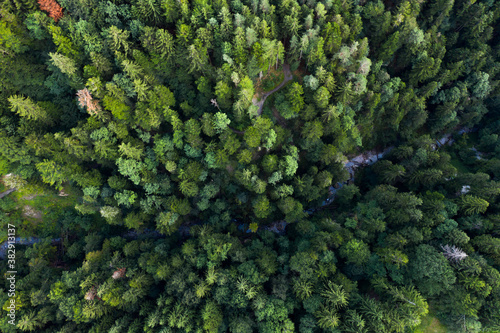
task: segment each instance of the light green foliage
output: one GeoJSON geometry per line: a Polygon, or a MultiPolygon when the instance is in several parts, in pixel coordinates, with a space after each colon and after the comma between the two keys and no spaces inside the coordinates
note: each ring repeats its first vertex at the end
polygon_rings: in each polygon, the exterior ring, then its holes
{"type": "Polygon", "coordinates": [[[112,26],[105,31],[107,40],[110,46],[113,51],[122,51],[128,54],[129,50],[129,43],[127,40],[131,33],[127,30],[122,30],[114,26],[112,26]]]}
{"type": "Polygon", "coordinates": [[[490,254],[491,256],[494,260],[497,265],[500,261],[500,251],[498,250],[500,243],[500,239],[491,235],[483,235],[476,237],[473,239],[473,243],[478,247],[480,251],[490,254]]]}
{"type": "Polygon", "coordinates": [[[192,197],[197,195],[199,190],[197,185],[193,182],[187,181],[189,180],[185,180],[181,182],[179,186],[180,191],[187,197],[192,197]]]}
{"type": "Polygon", "coordinates": [[[22,177],[18,175],[12,174],[10,174],[3,177],[3,182],[6,187],[10,189],[15,189],[13,188],[20,190],[25,187],[28,184],[26,180],[22,177]]]}
{"type": "Polygon", "coordinates": [[[130,143],[123,143],[119,145],[119,152],[127,157],[130,158],[137,160],[141,160],[141,156],[143,155],[143,151],[141,147],[138,147],[129,142],[130,143]]]}
{"type": "Polygon", "coordinates": [[[205,306],[202,313],[202,317],[204,322],[203,327],[207,332],[217,332],[219,327],[222,324],[223,316],[222,312],[220,308],[217,304],[213,302],[208,302],[205,306]]]}
{"type": "Polygon", "coordinates": [[[466,195],[461,198],[461,204],[462,208],[467,215],[477,214],[480,213],[484,213],[487,209],[489,205],[489,203],[485,200],[475,196],[470,195],[466,195]]]}
{"type": "Polygon", "coordinates": [[[144,164],[135,160],[129,159],[120,158],[115,162],[117,163],[119,172],[123,175],[129,177],[132,182],[137,185],[138,185],[141,179],[140,178],[140,173],[143,168],[144,168],[144,164]]]}
{"type": "Polygon", "coordinates": [[[2,16],[2,21],[0,21],[0,42],[1,48],[6,55],[13,56],[16,54],[21,53],[27,50],[29,41],[26,37],[28,36],[23,36],[20,30],[21,22],[11,13],[5,12],[2,16]]]}
{"type": "Polygon", "coordinates": [[[52,118],[48,112],[43,108],[39,105],[34,102],[28,97],[14,95],[8,98],[10,105],[11,112],[15,112],[21,116],[31,120],[39,121],[50,124],[53,122],[52,118]]]}
{"type": "Polygon", "coordinates": [[[54,161],[44,160],[44,161],[36,164],[36,167],[40,174],[44,182],[49,183],[47,184],[54,185],[58,190],[62,189],[62,183],[66,180],[66,176],[58,165],[54,161]]]}
{"type": "Polygon", "coordinates": [[[284,157],[284,160],[280,161],[280,165],[285,176],[289,177],[293,176],[296,172],[298,167],[298,164],[295,158],[288,155],[284,157]]]}
{"type": "Polygon", "coordinates": [[[52,64],[59,69],[62,73],[66,74],[71,77],[72,76],[76,74],[77,68],[75,62],[70,58],[58,53],[49,53],[49,55],[51,59],[52,64]]]}
{"type": "Polygon", "coordinates": [[[101,216],[108,220],[112,220],[117,217],[120,213],[121,212],[119,208],[117,207],[107,206],[103,206],[105,207],[101,207],[100,212],[101,216]]]}
{"type": "Polygon", "coordinates": [[[274,129],[270,129],[268,133],[264,143],[263,146],[268,150],[272,149],[277,139],[277,135],[274,129]]]}
{"type": "Polygon", "coordinates": [[[115,193],[114,197],[119,205],[122,205],[126,207],[130,207],[133,203],[134,204],[137,198],[137,194],[132,191],[128,190],[124,190],[123,192],[119,192],[115,193]]]}
{"type": "Polygon", "coordinates": [[[276,171],[278,172],[271,173],[273,174],[269,177],[268,182],[269,183],[273,185],[274,185],[282,179],[282,175],[280,171],[276,171]]]}
{"type": "Polygon", "coordinates": [[[294,112],[296,113],[300,112],[304,105],[303,95],[303,91],[302,87],[299,83],[295,82],[290,86],[290,87],[288,91],[288,95],[287,95],[294,112]]]}
{"type": "Polygon", "coordinates": [[[251,126],[245,132],[244,137],[245,141],[250,148],[255,148],[259,146],[261,141],[261,136],[259,132],[255,127],[251,126]]]}
{"type": "Polygon", "coordinates": [[[226,114],[219,112],[217,112],[214,116],[213,125],[217,133],[222,133],[227,127],[230,123],[231,122],[228,118],[226,114]]]}
{"type": "Polygon", "coordinates": [[[224,109],[229,109],[231,106],[231,102],[232,92],[231,88],[227,83],[220,81],[219,81],[215,87],[215,93],[217,97],[217,102],[220,107],[224,109]]]}
{"type": "Polygon", "coordinates": [[[306,280],[297,279],[294,283],[293,285],[293,289],[295,294],[300,300],[304,300],[308,298],[312,295],[313,287],[312,283],[306,280]]]}
{"type": "Polygon", "coordinates": [[[483,99],[484,98],[490,93],[491,89],[489,82],[489,76],[487,73],[481,72],[478,73],[474,72],[471,76],[467,82],[471,89],[473,94],[475,97],[483,99]]]}
{"type": "Polygon", "coordinates": [[[346,258],[347,262],[350,262],[355,264],[360,265],[367,262],[370,255],[370,251],[368,245],[362,241],[356,239],[352,239],[340,248],[340,254],[346,258]]]}
{"type": "Polygon", "coordinates": [[[318,325],[320,328],[327,329],[332,329],[336,327],[340,324],[340,318],[338,314],[333,310],[329,309],[325,307],[326,308],[324,308],[320,310],[315,314],[318,320],[318,325]]]}
{"type": "Polygon", "coordinates": [[[265,172],[270,173],[271,173],[276,170],[276,169],[278,165],[278,158],[276,155],[268,154],[266,155],[265,155],[262,161],[262,166],[265,172]]]}
{"type": "Polygon", "coordinates": [[[329,172],[325,170],[323,171],[322,171],[316,175],[316,181],[317,185],[321,188],[325,188],[331,186],[333,178],[330,172],[329,172]]]}
{"type": "Polygon", "coordinates": [[[317,120],[310,122],[306,122],[303,128],[301,133],[304,138],[311,141],[315,141],[320,139],[323,134],[323,126],[321,122],[317,120]]]}
{"type": "Polygon", "coordinates": [[[304,85],[308,88],[312,90],[316,90],[318,88],[319,84],[319,83],[318,79],[311,75],[309,75],[304,77],[304,85]]]}
{"type": "Polygon", "coordinates": [[[328,106],[329,100],[331,96],[327,89],[325,87],[321,87],[315,92],[314,97],[316,104],[319,108],[325,108],[328,106]]]}
{"type": "Polygon", "coordinates": [[[156,220],[157,226],[158,229],[165,233],[169,234],[173,232],[176,228],[176,224],[178,223],[179,219],[179,214],[171,212],[163,212],[158,215],[158,216],[156,220]]]}
{"type": "Polygon", "coordinates": [[[409,260],[406,254],[402,252],[399,250],[388,247],[387,248],[383,248],[378,251],[377,252],[378,257],[379,255],[381,261],[387,264],[391,264],[399,268],[403,265],[407,264],[409,260]]]}
{"type": "Polygon", "coordinates": [[[253,206],[254,213],[256,217],[261,218],[266,218],[270,213],[270,205],[269,201],[267,197],[261,195],[254,201],[253,206]]]}

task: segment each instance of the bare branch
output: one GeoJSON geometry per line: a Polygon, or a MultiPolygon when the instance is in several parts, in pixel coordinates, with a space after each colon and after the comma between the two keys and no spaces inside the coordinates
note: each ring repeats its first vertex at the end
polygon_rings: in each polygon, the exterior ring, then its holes
{"type": "Polygon", "coordinates": [[[449,260],[456,262],[458,262],[466,258],[468,255],[459,248],[455,246],[451,246],[447,245],[443,246],[441,244],[441,247],[443,251],[443,255],[449,260]]]}

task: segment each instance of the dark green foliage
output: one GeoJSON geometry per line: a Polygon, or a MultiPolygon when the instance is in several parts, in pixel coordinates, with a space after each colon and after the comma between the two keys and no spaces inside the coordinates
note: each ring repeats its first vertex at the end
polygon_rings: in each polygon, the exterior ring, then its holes
{"type": "MultiPolygon", "coordinates": [[[[18,188],[0,201],[0,241],[5,241],[8,224],[15,224],[17,234],[48,239],[30,247],[17,245],[16,327],[1,318],[0,331],[55,332],[410,332],[428,312],[428,304],[453,331],[497,331],[500,325],[499,307],[500,157],[499,77],[500,73],[498,26],[500,7],[495,1],[356,1],[236,0],[232,1],[140,0],[109,2],[98,0],[58,1],[64,16],[56,21],[31,0],[3,0],[0,5],[0,171],[3,185],[18,188]],[[370,157],[391,145],[394,149],[371,167],[360,167],[358,158],[345,166],[347,158],[371,150],[370,157]],[[435,143],[442,135],[474,127],[479,131],[455,136],[453,147],[435,143]]],[[[0,301],[5,311],[10,297],[2,291],[0,301]]]]}

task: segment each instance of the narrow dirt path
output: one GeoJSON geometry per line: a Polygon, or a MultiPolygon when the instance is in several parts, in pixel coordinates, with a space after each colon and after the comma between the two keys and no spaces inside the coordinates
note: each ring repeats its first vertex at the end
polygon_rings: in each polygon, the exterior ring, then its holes
{"type": "MultiPolygon", "coordinates": [[[[286,83],[293,79],[293,75],[290,70],[289,64],[283,64],[284,80],[276,87],[272,90],[263,94],[261,97],[260,101],[257,102],[257,98],[254,98],[252,101],[253,104],[259,107],[258,116],[262,115],[263,108],[266,98],[283,87],[286,83]]],[[[244,135],[246,131],[240,131],[228,126],[233,132],[240,135],[244,135]]],[[[282,118],[277,119],[280,124],[285,127],[285,123],[283,118],[279,114],[277,115],[282,118]]],[[[277,111],[273,111],[273,115],[277,113],[277,111]]]]}
{"type": "Polygon", "coordinates": [[[244,131],[240,131],[233,128],[229,126],[227,127],[230,129],[235,133],[240,135],[244,135],[245,133],[244,131]]]}
{"type": "Polygon", "coordinates": [[[14,188],[10,189],[4,192],[0,193],[0,198],[2,198],[7,195],[15,191],[16,189],[17,188],[14,188]]]}
{"type": "Polygon", "coordinates": [[[288,64],[283,64],[284,80],[276,87],[272,90],[263,94],[259,102],[255,97],[252,101],[254,105],[259,107],[258,113],[259,117],[262,114],[263,106],[267,97],[280,89],[288,82],[293,79],[293,76],[290,70],[290,68],[288,64]]]}

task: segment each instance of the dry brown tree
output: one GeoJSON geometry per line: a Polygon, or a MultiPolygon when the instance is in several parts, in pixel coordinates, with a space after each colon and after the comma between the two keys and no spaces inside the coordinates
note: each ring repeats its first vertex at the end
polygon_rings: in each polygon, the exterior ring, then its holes
{"type": "Polygon", "coordinates": [[[122,268],[117,270],[113,273],[112,278],[116,280],[117,279],[119,279],[125,276],[125,274],[126,268],[122,268]]]}
{"type": "Polygon", "coordinates": [[[61,6],[54,0],[38,0],[39,5],[41,10],[48,12],[49,17],[51,17],[56,23],[63,15],[63,10],[61,6]]]}
{"type": "Polygon", "coordinates": [[[83,88],[85,89],[78,90],[77,95],[79,103],[82,108],[86,107],[89,114],[94,115],[98,113],[101,109],[100,104],[99,106],[98,101],[93,99],[90,93],[87,88],[83,88]]]}

